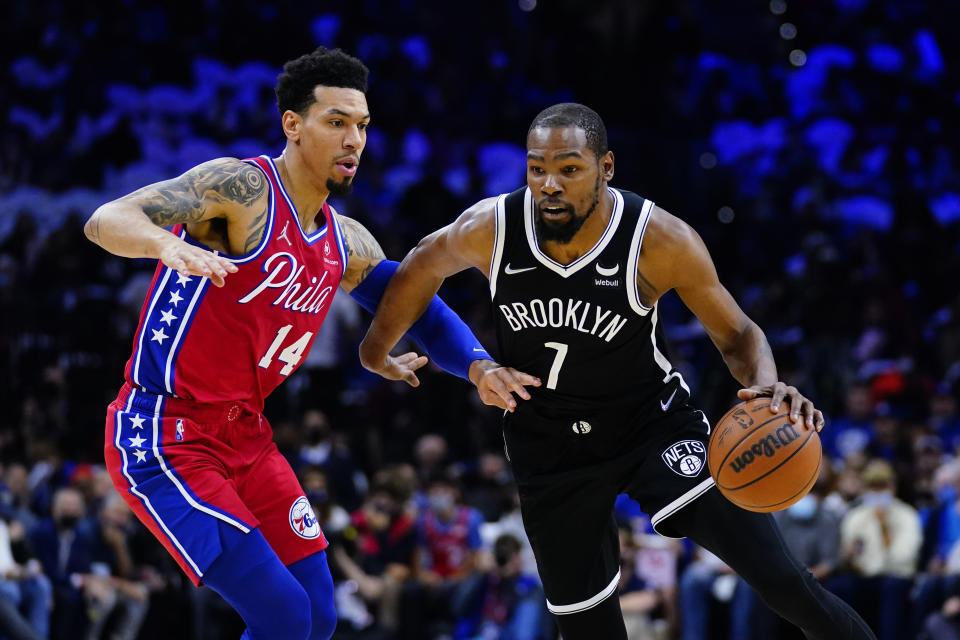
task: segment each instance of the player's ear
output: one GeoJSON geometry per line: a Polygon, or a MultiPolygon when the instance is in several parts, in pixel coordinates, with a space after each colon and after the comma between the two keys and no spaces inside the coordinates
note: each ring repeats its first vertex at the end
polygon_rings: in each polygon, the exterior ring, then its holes
{"type": "Polygon", "coordinates": [[[614,173],[614,156],[613,152],[608,150],[600,159],[600,169],[601,177],[605,182],[609,182],[613,179],[614,173]]]}
{"type": "Polygon", "coordinates": [[[282,128],[287,139],[295,143],[299,143],[300,139],[300,130],[303,120],[301,115],[291,110],[286,110],[281,117],[282,128]]]}

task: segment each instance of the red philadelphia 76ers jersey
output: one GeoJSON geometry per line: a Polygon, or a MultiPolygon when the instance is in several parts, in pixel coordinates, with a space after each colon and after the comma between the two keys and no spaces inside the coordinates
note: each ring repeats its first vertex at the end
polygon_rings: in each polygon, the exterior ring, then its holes
{"type": "MultiPolygon", "coordinates": [[[[309,349],[337,290],[347,259],[342,232],[328,204],[322,205],[320,228],[309,237],[303,232],[294,205],[285,191],[271,157],[264,156],[244,160],[262,170],[269,185],[269,209],[266,230],[259,246],[247,255],[231,259],[239,270],[226,276],[224,288],[213,287],[208,277],[183,276],[159,262],[142,310],[132,354],[124,370],[126,381],[150,393],[177,397],[198,402],[237,401],[256,411],[262,411],[265,397],[296,369],[309,349]]],[[[180,224],[172,230],[191,244],[198,245],[180,224]]]]}

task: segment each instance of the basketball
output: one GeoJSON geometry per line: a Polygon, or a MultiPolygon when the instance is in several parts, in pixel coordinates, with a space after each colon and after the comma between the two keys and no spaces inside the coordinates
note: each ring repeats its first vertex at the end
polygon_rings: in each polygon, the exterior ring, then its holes
{"type": "Polygon", "coordinates": [[[758,512],[769,512],[782,510],[797,502],[811,489],[819,475],[822,457],[821,443],[816,429],[793,423],[789,417],[790,405],[785,399],[776,413],[770,411],[770,397],[751,399],[734,406],[718,421],[709,441],[707,457],[709,470],[722,494],[733,503],[747,510],[758,512]]]}

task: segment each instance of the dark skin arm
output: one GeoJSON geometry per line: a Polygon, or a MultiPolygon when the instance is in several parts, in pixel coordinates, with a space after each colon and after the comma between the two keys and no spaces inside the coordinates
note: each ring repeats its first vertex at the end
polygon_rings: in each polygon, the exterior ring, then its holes
{"type": "MultiPolygon", "coordinates": [[[[362,224],[348,217],[334,213],[339,221],[347,249],[347,263],[340,284],[341,288],[348,293],[361,283],[385,257],[383,250],[371,233],[362,224]]],[[[387,355],[381,369],[376,372],[389,380],[401,380],[415,387],[419,386],[419,379],[414,372],[427,364],[428,358],[412,351],[395,357],[387,355]]]]}
{"type": "MultiPolygon", "coordinates": [[[[495,221],[495,198],[489,198],[478,203],[463,213],[456,221],[424,238],[404,259],[391,281],[381,301],[372,324],[360,347],[360,362],[369,370],[380,373],[390,352],[403,335],[422,314],[446,277],[472,267],[477,268],[487,275],[494,245],[495,221]]],[[[476,360],[471,364],[468,374],[484,403],[511,411],[516,407],[515,392],[520,398],[530,399],[524,385],[539,386],[540,381],[534,377],[489,360],[476,360]]]]}
{"type": "Polygon", "coordinates": [[[638,265],[638,286],[642,302],[649,307],[667,291],[674,289],[684,303],[697,317],[720,352],[731,373],[744,387],[737,394],[743,400],[768,396],[772,398],[770,410],[776,412],[784,398],[789,402],[792,420],[797,421],[802,414],[806,426],[821,429],[823,425],[823,414],[794,387],[779,381],[773,354],[762,330],[742,310],[719,280],[714,264],[701,238],[690,226],[662,209],[655,207],[645,235],[638,265]]]}

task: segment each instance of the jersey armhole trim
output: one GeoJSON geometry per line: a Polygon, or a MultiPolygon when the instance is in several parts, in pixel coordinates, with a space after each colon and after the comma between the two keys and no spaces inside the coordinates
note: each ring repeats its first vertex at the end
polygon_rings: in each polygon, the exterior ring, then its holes
{"type": "MultiPolygon", "coordinates": [[[[275,220],[275,190],[269,175],[265,169],[254,159],[246,159],[242,161],[255,167],[263,173],[269,188],[268,219],[264,231],[263,237],[259,245],[250,252],[236,257],[221,253],[219,255],[224,258],[235,264],[242,264],[250,261],[259,256],[269,243],[271,239],[275,220]]],[[[189,243],[192,237],[186,234],[184,239],[189,243]]],[[[190,243],[195,244],[199,245],[199,243],[190,243]]]]}
{"type": "Polygon", "coordinates": [[[495,233],[494,246],[491,258],[491,263],[488,276],[492,301],[496,294],[497,281],[504,249],[506,234],[506,221],[505,200],[508,194],[501,194],[497,199],[495,207],[495,233]]]}
{"type": "Polygon", "coordinates": [[[332,227],[334,231],[335,243],[340,254],[341,266],[341,279],[347,268],[348,256],[341,226],[337,218],[338,214],[333,207],[326,203],[323,204],[325,216],[328,218],[328,227],[332,227]]]}
{"type": "Polygon", "coordinates": [[[628,301],[632,309],[640,316],[645,316],[653,309],[640,302],[637,280],[638,264],[643,238],[651,215],[654,204],[651,200],[645,200],[642,206],[631,243],[627,262],[626,285],[628,301]]]}

